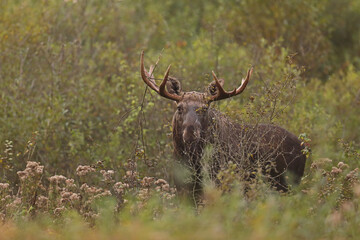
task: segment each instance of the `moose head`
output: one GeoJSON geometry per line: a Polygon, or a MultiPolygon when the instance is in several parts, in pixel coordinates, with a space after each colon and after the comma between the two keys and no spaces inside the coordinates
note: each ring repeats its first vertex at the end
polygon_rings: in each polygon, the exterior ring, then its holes
{"type": "Polygon", "coordinates": [[[224,79],[218,79],[213,70],[212,73],[214,80],[208,87],[208,91],[203,93],[194,91],[190,92],[183,92],[180,82],[176,79],[169,76],[171,66],[170,64],[159,87],[157,86],[154,80],[153,73],[154,68],[151,65],[149,72],[144,68],[144,51],[141,54],[141,75],[143,80],[147,85],[161,96],[168,99],[175,101],[177,105],[177,109],[174,115],[173,121],[176,125],[177,135],[181,132],[182,142],[188,144],[199,141],[204,138],[204,135],[208,126],[209,118],[209,107],[212,102],[221,100],[233,97],[242,93],[246,87],[253,71],[253,68],[249,69],[246,77],[242,81],[240,86],[231,91],[227,91],[223,89],[224,79]]]}

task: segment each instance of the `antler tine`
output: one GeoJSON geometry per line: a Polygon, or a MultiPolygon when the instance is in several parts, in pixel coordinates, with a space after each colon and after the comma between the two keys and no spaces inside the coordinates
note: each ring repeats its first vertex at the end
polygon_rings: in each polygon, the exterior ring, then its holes
{"type": "Polygon", "coordinates": [[[245,79],[242,79],[242,82],[240,87],[238,89],[237,87],[236,94],[236,95],[241,93],[246,87],[248,83],[253,72],[253,67],[252,67],[248,70],[247,75],[245,79]]]}
{"type": "Polygon", "coordinates": [[[166,72],[165,73],[164,78],[161,84],[160,85],[159,90],[159,94],[162,96],[166,97],[167,93],[166,88],[165,90],[166,83],[168,79],[169,73],[171,67],[171,63],[168,67],[166,72]]]}
{"type": "Polygon", "coordinates": [[[246,87],[248,83],[250,78],[253,71],[253,67],[251,67],[248,71],[245,79],[242,79],[242,83],[241,83],[240,87],[236,88],[232,91],[228,92],[224,90],[219,81],[213,70],[212,73],[218,92],[212,99],[212,101],[216,101],[232,97],[237,95],[243,92],[246,87]]]}
{"type": "MultiPolygon", "coordinates": [[[[164,97],[172,100],[177,101],[181,100],[181,97],[177,95],[171,94],[167,91],[165,87],[167,82],[171,65],[170,64],[166,72],[163,80],[159,88],[154,81],[151,81],[151,77],[146,71],[144,65],[144,51],[142,51],[141,56],[140,63],[141,71],[141,75],[143,80],[149,87],[155,91],[160,95],[164,97]]],[[[150,68],[151,74],[153,69],[151,66],[150,68]]]]}
{"type": "Polygon", "coordinates": [[[164,78],[161,84],[160,85],[158,94],[162,96],[169,99],[176,101],[180,101],[181,99],[181,97],[177,95],[169,93],[166,89],[166,84],[168,80],[170,70],[171,66],[171,64],[170,64],[167,69],[165,73],[164,78]]]}
{"type": "Polygon", "coordinates": [[[152,89],[157,92],[159,92],[159,88],[152,82],[150,80],[151,78],[145,69],[144,64],[144,51],[142,51],[141,54],[140,64],[141,66],[140,65],[141,74],[143,81],[152,89]]]}
{"type": "Polygon", "coordinates": [[[215,83],[217,87],[218,92],[217,95],[215,95],[213,99],[214,101],[223,99],[228,98],[234,95],[236,91],[236,89],[230,92],[225,91],[221,85],[214,71],[212,71],[212,74],[215,81],[215,83]]]}

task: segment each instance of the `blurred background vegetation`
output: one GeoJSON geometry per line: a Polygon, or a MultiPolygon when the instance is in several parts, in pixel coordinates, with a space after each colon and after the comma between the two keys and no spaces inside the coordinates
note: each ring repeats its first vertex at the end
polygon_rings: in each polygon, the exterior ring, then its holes
{"type": "MultiPolygon", "coordinates": [[[[145,87],[139,75],[139,55],[143,48],[146,52],[146,65],[155,64],[159,54],[163,54],[155,76],[160,79],[167,64],[173,63],[173,75],[181,79],[185,90],[203,90],[211,80],[209,73],[213,70],[226,79],[226,88],[237,86],[251,64],[255,66],[255,74],[245,94],[222,104],[229,111],[240,111],[250,96],[270,88],[287,73],[296,69],[296,91],[292,91],[293,98],[286,111],[273,120],[296,134],[307,133],[313,141],[312,146],[316,155],[329,157],[338,156],[337,139],[342,138],[348,141],[360,142],[360,77],[359,73],[360,55],[360,2],[355,0],[338,1],[334,0],[313,1],[309,0],[268,1],[260,0],[163,1],[137,0],[112,1],[76,0],[16,1],[2,0],[0,8],[0,79],[1,83],[0,134],[2,166],[13,169],[13,176],[1,176],[13,182],[16,171],[25,167],[27,157],[26,148],[31,143],[37,146],[32,159],[41,162],[52,173],[71,175],[79,163],[95,163],[102,160],[106,167],[120,170],[127,159],[137,157],[145,173],[163,175],[171,154],[170,124],[174,104],[147,91],[144,99],[145,87]],[[10,158],[4,153],[6,140],[12,141],[13,154],[10,158]]],[[[255,103],[263,104],[260,98],[255,98],[255,103]]]]}
{"type": "Polygon", "coordinates": [[[139,75],[139,58],[141,50],[145,50],[145,65],[155,64],[160,53],[163,53],[154,77],[161,79],[167,65],[172,63],[172,74],[181,80],[184,89],[202,91],[211,80],[210,73],[212,69],[225,79],[225,88],[231,89],[238,84],[250,66],[255,66],[254,75],[243,95],[220,103],[216,106],[235,119],[246,118],[253,111],[277,109],[277,115],[269,114],[262,120],[280,125],[297,135],[303,133],[311,140],[312,156],[311,161],[321,158],[332,158],[335,162],[344,161],[353,168],[359,166],[357,155],[346,154],[352,149],[360,149],[360,0],[285,0],[209,0],[205,1],[145,0],[50,0],[34,1],[0,0],[0,153],[1,181],[15,185],[19,182],[16,172],[24,168],[28,159],[44,164],[48,176],[55,174],[74,176],[76,167],[80,164],[91,164],[118,171],[125,171],[129,158],[137,162],[138,170],[142,176],[155,176],[169,179],[170,166],[172,161],[171,128],[171,118],[175,107],[172,103],[147,90],[139,75]],[[275,102],[268,101],[268,96],[279,99],[275,102]],[[285,84],[290,75],[291,84],[285,84]]]}

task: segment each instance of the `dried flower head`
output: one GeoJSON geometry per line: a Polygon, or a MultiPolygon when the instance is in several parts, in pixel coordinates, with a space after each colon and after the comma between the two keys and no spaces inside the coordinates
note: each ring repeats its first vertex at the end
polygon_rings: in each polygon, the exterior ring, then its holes
{"type": "Polygon", "coordinates": [[[145,188],[142,189],[141,188],[138,194],[138,197],[140,201],[142,201],[146,200],[150,198],[150,193],[149,189],[145,188]]]}
{"type": "Polygon", "coordinates": [[[331,173],[332,175],[336,175],[342,172],[342,170],[341,169],[336,167],[332,167],[331,173]]]}
{"type": "Polygon", "coordinates": [[[60,195],[61,195],[61,197],[60,202],[62,203],[66,203],[70,202],[74,204],[75,203],[79,201],[80,201],[81,197],[80,198],[80,194],[67,191],[62,191],[60,195]]]}
{"type": "Polygon", "coordinates": [[[168,184],[166,180],[162,179],[157,179],[159,180],[155,181],[155,185],[162,186],[160,185],[168,184]]]}
{"type": "Polygon", "coordinates": [[[38,196],[36,201],[36,205],[38,209],[47,209],[48,205],[48,203],[49,199],[47,197],[40,195],[42,196],[38,196]]]}
{"type": "Polygon", "coordinates": [[[65,183],[67,188],[76,188],[76,184],[74,183],[74,179],[66,179],[65,183]]]}
{"type": "Polygon", "coordinates": [[[21,204],[22,203],[22,199],[18,197],[15,197],[13,201],[5,206],[7,210],[8,209],[14,209],[18,208],[21,204]]]}
{"type": "Polygon", "coordinates": [[[53,175],[55,176],[51,176],[49,179],[50,183],[53,184],[57,184],[57,185],[62,182],[65,182],[67,178],[62,175],[53,175]]]}
{"type": "Polygon", "coordinates": [[[129,184],[120,182],[118,182],[114,184],[113,188],[115,192],[115,193],[119,194],[123,194],[125,191],[125,190],[129,188],[129,184]]]}
{"type": "Polygon", "coordinates": [[[101,170],[100,172],[103,176],[103,180],[106,182],[114,182],[113,177],[114,177],[114,173],[116,173],[112,170],[110,170],[104,171],[106,170],[101,170]]]}
{"type": "Polygon", "coordinates": [[[346,179],[348,179],[348,180],[353,182],[358,179],[358,174],[359,170],[360,169],[356,168],[355,169],[351,171],[346,175],[346,179]]]}
{"type": "Polygon", "coordinates": [[[0,183],[0,190],[4,190],[3,191],[9,188],[9,184],[7,183],[0,183]]]}
{"type": "Polygon", "coordinates": [[[90,173],[93,172],[95,172],[95,168],[92,167],[87,165],[79,165],[76,170],[76,174],[81,177],[84,176],[85,176],[90,173]]]}
{"type": "Polygon", "coordinates": [[[339,168],[343,170],[344,169],[350,167],[348,165],[342,162],[339,162],[337,166],[339,168]]]}
{"type": "Polygon", "coordinates": [[[141,181],[141,183],[140,181],[142,187],[150,187],[154,182],[154,177],[144,177],[141,181]]]}
{"type": "Polygon", "coordinates": [[[168,184],[163,184],[161,187],[162,191],[164,191],[169,192],[170,190],[170,185],[168,184]]]}
{"type": "Polygon", "coordinates": [[[24,171],[18,171],[17,173],[21,181],[24,181],[29,178],[34,179],[34,178],[38,178],[41,176],[43,172],[44,166],[41,166],[40,164],[36,162],[28,161],[26,167],[24,171]]]}
{"type": "Polygon", "coordinates": [[[101,193],[104,190],[101,188],[99,188],[92,186],[91,187],[86,184],[85,182],[80,188],[80,190],[81,190],[88,194],[93,195],[101,193]]]}

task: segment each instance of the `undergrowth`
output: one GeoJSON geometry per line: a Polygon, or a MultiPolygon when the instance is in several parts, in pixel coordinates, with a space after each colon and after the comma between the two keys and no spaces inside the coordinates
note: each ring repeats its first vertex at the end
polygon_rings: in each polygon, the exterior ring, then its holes
{"type": "Polygon", "coordinates": [[[0,239],[242,239],[356,239],[359,235],[359,215],[360,108],[359,35],[360,5],[358,0],[334,1],[291,0],[285,1],[246,0],[178,1],[125,0],[121,1],[73,0],[10,1],[1,0],[0,6],[0,239]],[[154,76],[158,83],[168,64],[172,64],[171,74],[180,80],[185,91],[202,91],[211,81],[211,69],[225,80],[224,90],[238,86],[249,66],[254,66],[254,74],[242,96],[213,105],[233,120],[249,122],[254,119],[277,124],[297,135],[306,146],[307,164],[301,184],[286,194],[275,192],[260,176],[248,183],[241,182],[231,162],[219,172],[220,187],[209,181],[204,182],[205,190],[201,205],[197,209],[175,190],[172,178],[177,169],[172,153],[171,134],[171,115],[174,111],[174,105],[149,91],[142,82],[139,71],[140,51],[145,49],[148,63],[153,62],[162,54],[154,76]]]}

